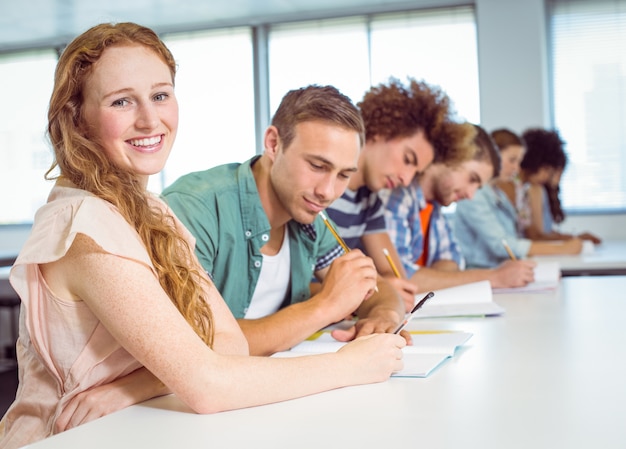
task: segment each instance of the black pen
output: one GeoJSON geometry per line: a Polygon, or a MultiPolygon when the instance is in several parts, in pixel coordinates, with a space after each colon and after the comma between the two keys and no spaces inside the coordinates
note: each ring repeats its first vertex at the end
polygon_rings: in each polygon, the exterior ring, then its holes
{"type": "Polygon", "coordinates": [[[434,292],[431,291],[415,305],[411,312],[406,315],[403,321],[393,333],[397,334],[404,329],[409,322],[417,311],[425,304],[425,302],[434,296],[434,292]]]}

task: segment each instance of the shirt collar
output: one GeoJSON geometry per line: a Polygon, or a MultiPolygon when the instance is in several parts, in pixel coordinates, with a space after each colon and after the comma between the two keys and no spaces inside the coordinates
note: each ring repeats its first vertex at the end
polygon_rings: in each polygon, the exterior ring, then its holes
{"type": "Polygon", "coordinates": [[[237,170],[237,180],[239,191],[239,197],[242,222],[246,238],[248,239],[263,233],[269,233],[270,229],[269,221],[261,202],[255,179],[252,173],[251,166],[261,157],[258,155],[241,164],[237,170]]]}

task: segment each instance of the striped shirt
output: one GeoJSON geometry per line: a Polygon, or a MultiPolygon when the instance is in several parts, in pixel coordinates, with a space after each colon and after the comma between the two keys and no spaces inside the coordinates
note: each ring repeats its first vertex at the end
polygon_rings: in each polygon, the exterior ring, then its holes
{"type": "Polygon", "coordinates": [[[327,210],[328,216],[336,223],[338,233],[344,240],[349,248],[358,248],[362,249],[361,240],[362,235],[386,232],[383,205],[377,193],[372,191],[364,185],[355,192],[347,188],[342,196],[331,204],[327,210]]]}

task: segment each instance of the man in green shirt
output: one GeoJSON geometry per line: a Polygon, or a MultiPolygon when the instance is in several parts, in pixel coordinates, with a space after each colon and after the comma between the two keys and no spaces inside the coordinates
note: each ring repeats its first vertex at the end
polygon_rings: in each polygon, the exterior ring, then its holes
{"type": "Polygon", "coordinates": [[[393,288],[378,276],[372,260],[356,249],[345,254],[318,214],[343,193],[351,176],[357,169],[357,162],[363,141],[363,123],[358,111],[351,101],[331,86],[310,86],[287,92],[264,135],[264,153],[241,164],[229,164],[183,176],[162,193],[174,212],[196,238],[196,253],[243,329],[253,355],[267,355],[290,348],[320,329],[355,312],[359,319],[351,329],[334,331],[335,338],[346,341],[359,336],[379,332],[392,332],[405,313],[402,301],[393,288]],[[309,284],[314,275],[322,284],[311,293],[309,284]]]}

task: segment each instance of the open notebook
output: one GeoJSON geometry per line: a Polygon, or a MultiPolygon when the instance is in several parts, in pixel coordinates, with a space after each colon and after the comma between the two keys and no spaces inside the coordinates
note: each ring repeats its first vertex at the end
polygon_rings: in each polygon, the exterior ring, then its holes
{"type": "Polygon", "coordinates": [[[552,291],[558,287],[561,277],[561,273],[560,264],[556,261],[537,261],[537,264],[534,269],[534,276],[535,280],[523,287],[507,288],[499,288],[493,289],[493,293],[527,293],[552,291]]]}
{"type": "MultiPolygon", "coordinates": [[[[426,377],[436,368],[447,359],[453,356],[457,348],[465,343],[472,335],[472,333],[452,331],[426,331],[422,332],[412,331],[413,345],[403,348],[404,369],[392,375],[394,377],[426,377]]],[[[347,343],[337,342],[330,334],[330,330],[317,333],[305,341],[295,346],[291,350],[277,353],[271,357],[294,357],[306,355],[335,352],[347,343]]]]}
{"type": "MultiPolygon", "coordinates": [[[[486,316],[499,315],[505,312],[504,308],[494,302],[492,289],[489,281],[480,281],[434,291],[435,295],[420,309],[414,314],[414,319],[422,318],[443,317],[474,316],[486,316]]],[[[418,294],[416,298],[421,297],[418,294]]]]}

